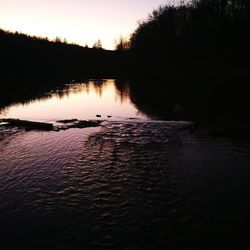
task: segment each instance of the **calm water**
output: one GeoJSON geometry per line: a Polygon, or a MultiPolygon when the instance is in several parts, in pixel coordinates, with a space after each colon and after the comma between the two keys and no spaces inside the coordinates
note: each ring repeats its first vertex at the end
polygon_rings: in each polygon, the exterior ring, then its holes
{"type": "Polygon", "coordinates": [[[65,87],[66,88],[55,89],[43,96],[35,98],[24,103],[18,103],[11,105],[0,111],[0,117],[18,118],[21,119],[37,121],[55,121],[65,119],[96,119],[96,115],[101,115],[103,119],[107,119],[107,116],[112,116],[112,120],[121,119],[137,118],[138,119],[147,119],[146,115],[139,111],[129,98],[130,92],[129,85],[125,83],[123,89],[119,90],[115,85],[115,80],[103,80],[101,81],[88,81],[84,83],[75,84],[71,84],[65,87]]]}
{"type": "Polygon", "coordinates": [[[147,249],[249,249],[248,236],[250,200],[250,142],[233,139],[218,139],[202,133],[191,133],[190,123],[149,120],[131,101],[128,88],[122,91],[118,90],[113,81],[106,81],[102,88],[95,88],[95,83],[71,85],[62,90],[47,94],[23,105],[15,104],[5,109],[4,116],[27,119],[55,121],[66,118],[94,118],[97,112],[104,117],[110,114],[114,117],[96,128],[74,129],[57,132],[42,132],[0,128],[0,244],[5,249],[120,249],[128,250],[147,249]],[[92,99],[94,109],[89,107],[92,99]],[[136,120],[126,118],[136,116],[136,120]],[[71,105],[68,110],[65,102],[71,105]]]}

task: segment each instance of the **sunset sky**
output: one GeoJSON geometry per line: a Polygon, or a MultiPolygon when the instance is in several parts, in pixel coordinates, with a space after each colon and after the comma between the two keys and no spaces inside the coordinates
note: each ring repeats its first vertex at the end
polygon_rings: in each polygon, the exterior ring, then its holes
{"type": "Polygon", "coordinates": [[[91,48],[96,39],[101,39],[104,48],[109,49],[114,49],[114,40],[121,36],[128,36],[137,26],[137,22],[146,18],[151,11],[159,6],[168,2],[168,0],[0,0],[0,28],[12,31],[18,31],[33,35],[43,36],[53,40],[56,37],[65,38],[70,42],[74,42],[83,45],[87,43],[91,48]]]}

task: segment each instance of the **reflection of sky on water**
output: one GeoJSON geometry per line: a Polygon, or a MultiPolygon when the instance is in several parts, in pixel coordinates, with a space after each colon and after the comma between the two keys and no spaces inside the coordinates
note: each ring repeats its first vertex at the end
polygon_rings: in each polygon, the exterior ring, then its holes
{"type": "Polygon", "coordinates": [[[72,118],[83,119],[94,119],[97,114],[102,116],[104,119],[111,115],[113,119],[120,118],[136,118],[145,119],[146,117],[136,109],[136,108],[131,102],[129,96],[129,85],[125,86],[122,90],[117,88],[114,80],[107,80],[105,81],[91,81],[81,84],[73,84],[62,90],[54,90],[47,96],[36,99],[24,104],[15,104],[9,107],[2,112],[2,116],[7,117],[32,120],[38,120],[53,121],[61,119],[68,119],[72,118]]]}

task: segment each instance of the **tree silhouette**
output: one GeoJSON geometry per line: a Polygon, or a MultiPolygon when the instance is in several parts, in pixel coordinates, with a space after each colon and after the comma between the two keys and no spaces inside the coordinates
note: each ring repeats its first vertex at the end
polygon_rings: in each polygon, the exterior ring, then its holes
{"type": "Polygon", "coordinates": [[[128,50],[130,47],[130,41],[127,39],[121,36],[120,37],[118,41],[116,39],[115,42],[115,49],[119,51],[128,50]]]}
{"type": "Polygon", "coordinates": [[[249,54],[250,33],[249,24],[249,0],[194,0],[185,4],[181,4],[177,6],[171,5],[161,6],[158,10],[154,10],[149,16],[147,20],[140,23],[138,27],[130,38],[130,48],[141,57],[155,57],[155,60],[160,60],[160,58],[164,58],[170,62],[187,60],[199,63],[203,61],[231,62],[243,59],[243,55],[249,54]]]}
{"type": "Polygon", "coordinates": [[[102,43],[100,39],[99,39],[93,44],[93,48],[98,49],[103,49],[102,43]]]}

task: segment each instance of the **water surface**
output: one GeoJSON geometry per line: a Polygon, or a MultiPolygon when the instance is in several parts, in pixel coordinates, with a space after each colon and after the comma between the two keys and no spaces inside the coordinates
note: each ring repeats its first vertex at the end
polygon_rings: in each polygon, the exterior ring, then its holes
{"type": "Polygon", "coordinates": [[[40,96],[34,96],[34,98],[23,103],[18,102],[8,106],[0,112],[0,117],[6,117],[37,121],[54,121],[66,119],[96,119],[96,115],[101,115],[103,120],[109,116],[110,120],[135,118],[138,119],[147,119],[146,115],[140,111],[136,107],[130,100],[130,89],[128,84],[124,81],[122,90],[118,89],[115,84],[115,80],[93,80],[81,83],[69,84],[64,87],[57,88],[52,90],[51,91],[40,96]]]}
{"type": "Polygon", "coordinates": [[[249,214],[250,143],[244,142],[191,135],[186,123],[178,122],[106,122],[100,128],[78,129],[56,132],[18,132],[7,140],[1,141],[0,154],[0,239],[2,244],[24,249],[187,249],[243,249],[248,240],[247,227],[250,221],[249,214]]]}
{"type": "Polygon", "coordinates": [[[21,129],[0,127],[0,243],[3,249],[103,249],[111,250],[182,249],[248,249],[248,236],[250,200],[250,141],[240,139],[221,139],[210,136],[206,133],[196,133],[189,122],[162,121],[148,119],[159,110],[163,110],[166,115],[170,113],[183,115],[183,108],[176,100],[164,98],[165,93],[159,91],[161,98],[153,98],[150,86],[142,93],[141,89],[131,89],[126,82],[108,81],[88,81],[78,84],[71,84],[42,93],[31,98],[21,98],[1,110],[1,116],[31,120],[54,121],[61,119],[96,119],[96,113],[106,120],[98,128],[72,129],[57,132],[25,131],[21,129]],[[162,100],[168,105],[164,106],[162,100]]]}

